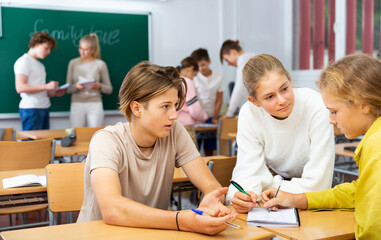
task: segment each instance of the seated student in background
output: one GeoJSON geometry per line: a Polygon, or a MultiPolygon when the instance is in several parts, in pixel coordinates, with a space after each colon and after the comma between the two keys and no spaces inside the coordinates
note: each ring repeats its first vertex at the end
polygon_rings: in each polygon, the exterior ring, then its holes
{"type": "Polygon", "coordinates": [[[328,122],[329,114],[319,93],[311,89],[303,88],[293,88],[291,77],[278,59],[270,55],[262,54],[251,58],[243,69],[244,84],[249,94],[248,101],[242,107],[239,113],[237,139],[238,149],[237,162],[233,172],[232,179],[237,182],[249,193],[250,197],[238,191],[231,185],[227,196],[238,212],[246,212],[256,205],[257,197],[266,189],[279,186],[282,176],[284,180],[281,185],[281,190],[297,193],[327,189],[331,187],[333,174],[334,158],[334,141],[333,128],[328,122]]]}
{"type": "Polygon", "coordinates": [[[230,98],[228,109],[224,117],[230,117],[228,118],[234,117],[235,113],[240,106],[243,101],[245,101],[248,94],[243,84],[242,71],[245,65],[250,58],[255,55],[252,53],[245,53],[239,44],[235,41],[230,40],[226,40],[222,45],[220,51],[220,59],[222,64],[224,59],[229,65],[236,67],[236,77],[234,86],[233,91],[230,98]]]}
{"type": "Polygon", "coordinates": [[[184,81],[174,67],[162,67],[145,62],[141,62],[130,70],[123,82],[119,94],[121,111],[125,114],[128,122],[115,124],[99,131],[92,137],[85,168],[85,192],[83,205],[78,218],[78,222],[97,220],[102,219],[108,224],[133,227],[156,228],[198,232],[209,234],[215,234],[226,229],[225,221],[236,219],[237,214],[232,212],[222,204],[228,188],[222,188],[207,167],[183,126],[177,120],[177,111],[185,102],[186,87],[184,90],[184,81]],[[192,183],[206,195],[198,207],[208,211],[215,217],[197,215],[191,211],[168,211],[174,171],[175,166],[182,167],[192,183]]]}
{"type": "Polygon", "coordinates": [[[208,119],[208,114],[203,110],[199,100],[197,96],[196,89],[193,80],[196,75],[198,71],[198,65],[196,61],[191,57],[187,57],[181,61],[180,65],[176,67],[181,77],[183,77],[187,86],[186,101],[183,107],[179,110],[178,115],[178,119],[184,126],[193,125],[199,123],[203,123],[208,119]]]}
{"type": "Polygon", "coordinates": [[[357,54],[348,56],[328,66],[321,74],[317,84],[320,89],[325,104],[330,113],[330,123],[336,125],[345,135],[349,140],[365,134],[355,151],[354,159],[359,168],[359,176],[356,181],[340,184],[331,189],[317,192],[310,192],[295,194],[279,191],[277,197],[273,198],[275,191],[270,189],[262,193],[262,199],[266,207],[271,207],[275,210],[279,207],[296,207],[302,209],[355,209],[356,228],[355,233],[356,239],[379,239],[381,235],[381,184],[379,177],[381,170],[381,95],[381,61],[364,54],[357,54]]]}
{"type": "MultiPolygon", "coordinates": [[[[191,57],[195,59],[198,65],[199,72],[194,79],[195,86],[197,93],[197,95],[203,110],[208,113],[209,117],[206,121],[206,123],[211,123],[218,124],[219,116],[223,100],[223,78],[222,74],[216,71],[212,70],[209,66],[211,62],[209,55],[206,49],[200,48],[192,52],[191,57]]],[[[217,150],[216,137],[211,136],[210,138],[204,139],[204,149],[205,155],[213,155],[213,150],[217,150]]]]}
{"type": "Polygon", "coordinates": [[[55,39],[45,32],[35,32],[29,42],[29,51],[15,61],[14,67],[16,92],[20,94],[21,98],[19,106],[19,110],[22,127],[22,130],[32,130],[49,129],[49,109],[51,105],[49,97],[64,95],[65,90],[57,90],[58,86],[58,81],[51,81],[46,84],[46,71],[44,65],[37,59],[45,59],[50,53],[51,49],[55,49],[57,44],[55,39]]]}
{"type": "Polygon", "coordinates": [[[112,94],[112,87],[108,70],[106,63],[100,59],[100,47],[97,34],[92,33],[81,37],[79,44],[79,49],[80,57],[74,59],[69,62],[67,74],[67,83],[71,84],[68,90],[68,93],[72,93],[71,102],[70,113],[71,127],[98,127],[104,125],[104,112],[102,100],[102,93],[107,94],[112,94]],[[88,88],[78,82],[81,77],[90,80],[95,80],[88,88]]]}
{"type": "Polygon", "coordinates": [[[205,112],[203,110],[199,100],[198,99],[196,91],[193,80],[198,71],[198,66],[195,60],[191,57],[187,57],[180,62],[182,63],[178,66],[176,68],[180,74],[180,76],[184,78],[187,86],[186,99],[185,103],[178,113],[178,121],[183,124],[190,135],[195,145],[197,146],[197,139],[195,130],[193,125],[203,123],[207,120],[208,114],[205,112]]]}

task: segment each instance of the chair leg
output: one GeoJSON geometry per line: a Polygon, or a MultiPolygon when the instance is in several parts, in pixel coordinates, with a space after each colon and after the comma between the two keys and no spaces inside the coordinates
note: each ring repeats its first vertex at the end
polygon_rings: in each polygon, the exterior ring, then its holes
{"type": "Polygon", "coordinates": [[[9,218],[10,226],[13,226],[13,222],[12,217],[14,215],[10,214],[9,213],[9,218]]]}
{"type": "Polygon", "coordinates": [[[56,225],[56,223],[54,213],[49,210],[48,209],[49,215],[49,224],[50,226],[55,225],[56,225]]]}
{"type": "Polygon", "coordinates": [[[73,212],[66,212],[66,223],[73,223],[73,212]]]}

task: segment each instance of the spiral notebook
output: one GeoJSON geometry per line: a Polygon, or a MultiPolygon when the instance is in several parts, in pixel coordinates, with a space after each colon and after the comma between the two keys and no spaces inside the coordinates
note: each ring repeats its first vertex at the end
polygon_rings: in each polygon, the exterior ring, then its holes
{"type": "Polygon", "coordinates": [[[248,213],[247,222],[247,226],[255,226],[278,227],[299,227],[300,223],[298,211],[296,208],[284,209],[280,209],[277,211],[269,211],[264,208],[254,208],[248,213]]]}

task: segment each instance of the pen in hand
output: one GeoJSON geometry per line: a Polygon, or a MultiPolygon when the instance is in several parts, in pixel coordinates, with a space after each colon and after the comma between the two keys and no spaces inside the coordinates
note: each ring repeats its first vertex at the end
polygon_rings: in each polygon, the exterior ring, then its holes
{"type": "MultiPolygon", "coordinates": [[[[280,183],[278,187],[274,196],[274,198],[276,198],[280,189],[282,183],[284,179],[282,178],[280,183]]],[[[271,208],[268,208],[268,212],[272,211],[271,210],[271,208]]]]}
{"type": "MultiPolygon", "coordinates": [[[[250,198],[250,195],[236,182],[232,180],[230,180],[231,184],[241,192],[249,196],[250,198]]],[[[261,208],[259,204],[257,203],[256,203],[259,208],[261,208]]]]}
{"type": "MultiPolygon", "coordinates": [[[[196,209],[192,209],[194,208],[190,209],[197,214],[201,215],[210,216],[210,215],[200,210],[196,209]]],[[[228,222],[225,222],[226,225],[239,229],[241,229],[241,226],[228,222]]]]}

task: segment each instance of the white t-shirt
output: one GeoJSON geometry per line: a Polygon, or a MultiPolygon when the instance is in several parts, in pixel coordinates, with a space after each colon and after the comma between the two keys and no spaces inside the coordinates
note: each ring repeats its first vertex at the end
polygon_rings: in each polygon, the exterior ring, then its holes
{"type": "Polygon", "coordinates": [[[220,73],[216,71],[212,71],[212,74],[208,77],[206,77],[199,72],[198,72],[197,76],[193,79],[195,87],[196,87],[197,95],[203,110],[208,113],[209,116],[213,116],[214,114],[217,95],[218,92],[223,92],[223,75],[220,73]]]}
{"type": "Polygon", "coordinates": [[[247,100],[248,93],[244,85],[243,80],[242,72],[244,67],[246,64],[255,54],[251,53],[244,53],[238,57],[237,61],[236,78],[235,83],[231,97],[229,102],[229,106],[226,115],[229,117],[233,117],[236,110],[242,104],[247,100]]]}
{"type": "MultiPolygon", "coordinates": [[[[14,65],[14,69],[15,75],[20,74],[26,75],[28,77],[27,84],[30,85],[42,85],[46,83],[46,73],[44,65],[39,61],[26,53],[16,61],[14,65]]],[[[20,95],[22,99],[20,100],[19,108],[29,109],[32,108],[45,109],[51,107],[50,100],[47,94],[46,90],[35,93],[21,93],[20,95]]]]}
{"type": "MultiPolygon", "coordinates": [[[[238,152],[236,165],[234,169],[232,179],[240,184],[245,190],[255,192],[259,198],[262,191],[272,187],[278,187],[280,176],[290,179],[282,181],[281,190],[293,193],[299,193],[323,190],[331,187],[333,174],[334,160],[334,139],[333,128],[329,121],[329,113],[324,105],[321,95],[312,89],[302,88],[294,88],[295,102],[293,110],[289,117],[283,120],[277,120],[265,111],[262,107],[258,107],[247,101],[242,107],[239,115],[237,136],[238,152]],[[269,167],[275,175],[270,172],[269,167]]],[[[231,185],[226,199],[228,204],[237,190],[231,185]]]]}

